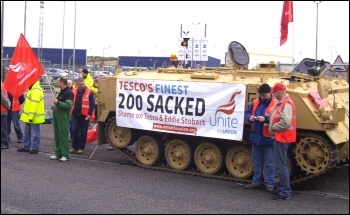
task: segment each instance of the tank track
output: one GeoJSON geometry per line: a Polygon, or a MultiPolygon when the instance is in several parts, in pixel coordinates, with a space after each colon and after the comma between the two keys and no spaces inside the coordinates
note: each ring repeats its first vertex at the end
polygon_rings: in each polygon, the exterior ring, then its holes
{"type": "MultiPolygon", "coordinates": [[[[168,165],[165,161],[162,163],[153,165],[153,166],[146,165],[139,163],[137,159],[134,152],[128,148],[116,148],[117,151],[123,156],[137,166],[142,168],[168,172],[184,174],[189,175],[202,177],[206,178],[223,180],[235,182],[248,184],[252,182],[252,180],[248,179],[235,178],[227,172],[223,172],[219,174],[213,175],[204,174],[199,171],[194,167],[183,171],[178,171],[171,168],[168,165]]],[[[338,156],[332,156],[338,153],[337,149],[334,147],[329,147],[332,159],[327,167],[324,171],[314,174],[307,175],[299,173],[295,174],[292,178],[290,183],[292,185],[296,184],[315,178],[328,172],[336,166],[337,162],[336,157],[338,156]]],[[[319,138],[323,138],[317,135],[313,135],[319,138]]]]}

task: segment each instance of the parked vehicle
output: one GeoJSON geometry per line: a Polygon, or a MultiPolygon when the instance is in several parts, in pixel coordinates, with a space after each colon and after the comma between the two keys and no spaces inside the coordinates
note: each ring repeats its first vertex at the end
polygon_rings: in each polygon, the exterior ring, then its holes
{"type": "Polygon", "coordinates": [[[74,82],[76,82],[79,77],[81,77],[81,74],[80,74],[76,72],[65,70],[64,71],[68,73],[67,78],[73,81],[74,82]]]}
{"type": "Polygon", "coordinates": [[[56,80],[63,76],[64,77],[66,77],[68,74],[69,73],[61,69],[57,68],[47,68],[46,70],[46,74],[50,76],[51,78],[52,76],[53,81],[58,81],[56,80]]]}

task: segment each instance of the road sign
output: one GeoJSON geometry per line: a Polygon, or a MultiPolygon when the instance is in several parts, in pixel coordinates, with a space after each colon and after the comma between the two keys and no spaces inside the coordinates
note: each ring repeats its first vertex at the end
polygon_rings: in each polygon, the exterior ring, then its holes
{"type": "Polygon", "coordinates": [[[348,66],[344,65],[344,63],[340,56],[338,55],[330,69],[331,72],[348,72],[348,66]]]}

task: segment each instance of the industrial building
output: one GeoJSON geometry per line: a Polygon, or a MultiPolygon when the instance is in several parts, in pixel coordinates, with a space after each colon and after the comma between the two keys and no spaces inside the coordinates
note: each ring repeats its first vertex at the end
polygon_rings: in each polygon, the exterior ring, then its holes
{"type": "MultiPolygon", "coordinates": [[[[115,64],[119,62],[119,67],[143,67],[151,69],[151,68],[166,67],[171,65],[170,57],[139,56],[118,56],[119,61],[116,61],[115,64]]],[[[41,62],[47,67],[60,67],[62,62],[62,49],[56,48],[42,48],[42,57],[41,62]]],[[[86,49],[75,49],[75,64],[77,69],[83,68],[87,66],[87,53],[86,49]]],[[[187,67],[194,67],[198,64],[204,65],[210,67],[220,67],[220,59],[214,58],[209,56],[207,61],[196,61],[191,64],[191,60],[187,62],[187,67]]],[[[63,58],[63,65],[68,68],[68,65],[73,65],[73,58],[72,60],[73,53],[73,49],[64,49],[63,58]]],[[[14,52],[15,47],[4,47],[4,60],[10,61],[14,52]]],[[[100,67],[102,66],[100,61],[96,61],[95,64],[100,67]]],[[[38,52],[38,48],[32,48],[36,54],[38,52]]],[[[11,62],[6,62],[5,66],[9,64],[11,62]]],[[[115,66],[117,65],[110,65],[115,66]]]]}

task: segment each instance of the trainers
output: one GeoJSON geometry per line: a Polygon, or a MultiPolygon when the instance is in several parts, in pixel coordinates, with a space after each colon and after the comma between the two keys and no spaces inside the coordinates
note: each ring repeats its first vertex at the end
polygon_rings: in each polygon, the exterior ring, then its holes
{"type": "Polygon", "coordinates": [[[53,155],[49,157],[51,160],[57,160],[59,158],[57,156],[53,155]]]}
{"type": "Polygon", "coordinates": [[[72,149],[69,150],[70,155],[71,154],[75,153],[76,150],[72,148],[72,149]]]}
{"type": "Polygon", "coordinates": [[[31,154],[38,154],[38,150],[35,150],[33,149],[28,152],[31,154]]]}
{"type": "Polygon", "coordinates": [[[269,186],[267,188],[266,186],[266,191],[270,193],[274,193],[275,191],[273,187],[269,186]]]}
{"type": "Polygon", "coordinates": [[[252,184],[247,184],[249,185],[245,185],[244,188],[247,189],[260,189],[261,188],[260,184],[259,186],[252,184]]]}
{"type": "Polygon", "coordinates": [[[17,151],[20,152],[29,152],[30,150],[29,149],[21,148],[17,148],[17,151]]]}
{"type": "Polygon", "coordinates": [[[292,198],[280,195],[277,195],[275,196],[271,199],[276,200],[289,200],[292,198]]]}
{"type": "Polygon", "coordinates": [[[83,154],[84,152],[84,151],[80,149],[76,152],[79,154],[83,154]]]}
{"type": "Polygon", "coordinates": [[[69,160],[65,157],[62,157],[61,156],[60,161],[65,162],[69,160]]]}
{"type": "Polygon", "coordinates": [[[109,151],[114,150],[115,150],[115,147],[109,146],[108,149],[109,151]]]}
{"type": "Polygon", "coordinates": [[[9,147],[9,145],[3,144],[1,145],[1,149],[8,149],[9,147]]]}

